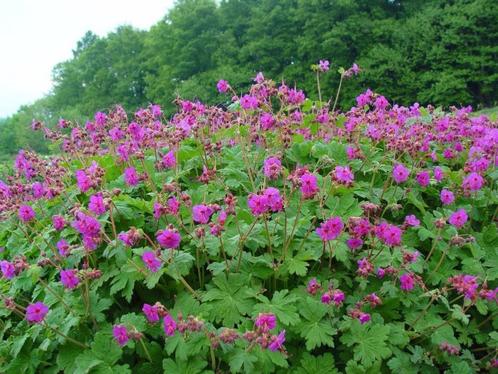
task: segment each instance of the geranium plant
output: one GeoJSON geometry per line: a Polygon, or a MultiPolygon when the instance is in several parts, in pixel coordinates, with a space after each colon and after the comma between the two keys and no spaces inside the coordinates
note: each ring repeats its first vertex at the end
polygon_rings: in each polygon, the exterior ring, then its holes
{"type": "MultiPolygon", "coordinates": [[[[5,373],[34,372],[107,373],[143,372],[188,373],[260,372],[303,373],[418,373],[470,373],[497,367],[498,190],[498,124],[483,116],[472,116],[471,108],[453,109],[447,113],[432,107],[391,105],[384,97],[369,90],[357,97],[357,105],[347,112],[336,111],[337,99],[312,102],[298,88],[276,83],[259,73],[249,92],[238,96],[227,81],[219,80],[216,89],[232,97],[228,110],[178,98],[178,113],[166,120],[157,104],[128,115],[119,105],[82,126],[64,119],[56,130],[34,120],[32,128],[60,147],[60,153],[48,158],[20,150],[11,174],[0,183],[1,311],[0,371],[5,373]]],[[[330,63],[322,59],[314,68],[318,83],[329,73],[330,63]]],[[[341,83],[361,71],[355,64],[350,70],[340,69],[341,83]]]]}

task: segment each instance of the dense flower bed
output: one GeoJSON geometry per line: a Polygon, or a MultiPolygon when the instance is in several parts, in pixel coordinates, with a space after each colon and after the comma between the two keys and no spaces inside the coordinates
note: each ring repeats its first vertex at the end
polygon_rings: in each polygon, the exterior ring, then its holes
{"type": "MultiPolygon", "coordinates": [[[[23,150],[16,159],[12,175],[0,182],[1,251],[0,371],[8,373],[30,372],[121,373],[131,372],[202,373],[224,372],[361,373],[395,372],[406,373],[470,373],[497,367],[498,193],[498,124],[484,116],[472,117],[470,108],[454,109],[449,113],[433,108],[391,106],[385,98],[368,90],[357,98],[357,106],[346,113],[337,112],[330,103],[310,102],[301,90],[268,80],[259,73],[249,93],[238,96],[224,80],[216,88],[234,96],[228,109],[178,99],[178,113],[166,122],[157,104],[137,111],[130,119],[120,106],[106,114],[100,112],[83,127],[62,119],[56,131],[35,121],[32,126],[61,147],[61,154],[47,159],[23,150]]],[[[317,78],[330,67],[322,60],[317,67],[317,78]]],[[[356,66],[341,73],[345,79],[359,71],[356,66]]]]}

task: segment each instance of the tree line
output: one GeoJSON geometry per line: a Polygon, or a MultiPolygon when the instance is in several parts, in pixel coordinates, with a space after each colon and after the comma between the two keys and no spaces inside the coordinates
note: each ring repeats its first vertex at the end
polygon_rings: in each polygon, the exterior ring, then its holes
{"type": "Polygon", "coordinates": [[[53,88],[49,94],[30,105],[22,106],[14,115],[0,121],[0,155],[15,154],[19,148],[32,148],[41,153],[50,151],[41,136],[29,130],[33,117],[54,125],[61,117],[84,122],[96,111],[109,109],[113,104],[120,104],[129,111],[150,103],[160,103],[168,114],[174,111],[173,100],[178,96],[216,104],[226,102],[227,97],[216,92],[215,85],[219,79],[227,80],[240,93],[250,85],[252,77],[259,71],[277,81],[284,79],[290,86],[297,82],[310,98],[317,98],[316,83],[310,67],[320,59],[331,60],[331,71],[321,82],[323,97],[333,96],[339,82],[338,69],[357,63],[363,71],[356,79],[348,81],[341,94],[339,105],[344,110],[352,105],[357,94],[368,88],[383,94],[393,102],[406,105],[416,102],[447,107],[453,105],[472,105],[477,108],[496,105],[498,96],[498,3],[494,0],[185,0],[178,0],[167,14],[147,31],[121,26],[103,38],[88,31],[77,44],[70,60],[59,63],[53,69],[53,88]]]}

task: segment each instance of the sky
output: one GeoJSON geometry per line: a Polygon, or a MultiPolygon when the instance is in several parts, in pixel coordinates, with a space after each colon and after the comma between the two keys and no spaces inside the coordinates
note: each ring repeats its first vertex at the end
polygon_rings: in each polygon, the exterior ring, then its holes
{"type": "Polygon", "coordinates": [[[57,63],[70,59],[77,42],[89,30],[103,37],[120,25],[127,24],[142,29],[147,29],[160,20],[173,5],[174,0],[4,0],[0,0],[0,118],[8,116],[16,112],[20,105],[29,104],[49,92],[52,84],[52,69],[57,63]]]}

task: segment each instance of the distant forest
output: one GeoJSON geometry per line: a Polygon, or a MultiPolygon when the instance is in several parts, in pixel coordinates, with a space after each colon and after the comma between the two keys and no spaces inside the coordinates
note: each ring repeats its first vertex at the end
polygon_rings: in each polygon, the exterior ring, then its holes
{"type": "Polygon", "coordinates": [[[96,111],[107,110],[115,104],[120,104],[129,112],[149,103],[159,103],[168,115],[174,111],[173,101],[177,95],[210,103],[223,103],[228,98],[218,94],[215,86],[218,79],[226,79],[238,91],[245,91],[258,71],[277,81],[284,79],[290,86],[297,82],[310,98],[317,98],[315,79],[310,67],[320,59],[330,59],[332,72],[323,77],[322,92],[328,99],[338,86],[339,74],[334,74],[341,66],[347,68],[357,62],[363,72],[345,85],[340,101],[340,107],[347,110],[354,102],[354,97],[367,88],[383,94],[393,102],[406,105],[415,102],[447,107],[453,105],[472,105],[476,108],[494,106],[498,100],[498,2],[493,0],[180,0],[161,20],[146,32],[124,25],[102,38],[88,31],[76,45],[71,59],[57,64],[53,70],[54,84],[50,94],[29,105],[22,106],[14,115],[0,121],[0,157],[6,159],[23,147],[45,153],[51,152],[40,134],[31,132],[30,127],[33,117],[54,125],[61,117],[83,122],[96,111]]]}

